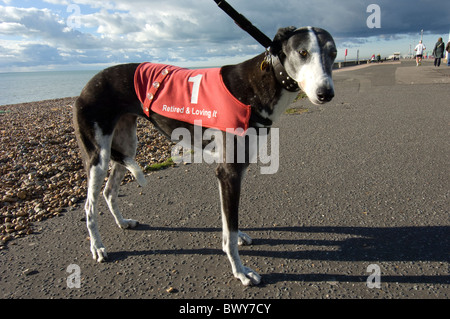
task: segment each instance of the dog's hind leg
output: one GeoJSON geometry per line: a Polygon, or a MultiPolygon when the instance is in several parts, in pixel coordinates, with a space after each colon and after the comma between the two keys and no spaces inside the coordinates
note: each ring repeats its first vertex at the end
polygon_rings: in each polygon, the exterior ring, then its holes
{"type": "Polygon", "coordinates": [[[122,165],[116,162],[113,162],[111,172],[104,190],[103,194],[108,206],[110,211],[114,217],[116,223],[119,227],[124,229],[136,227],[139,223],[135,220],[123,218],[119,208],[117,198],[118,198],[119,188],[121,182],[126,172],[126,168],[122,165]]]}
{"type": "Polygon", "coordinates": [[[216,171],[216,175],[219,181],[219,188],[220,192],[222,216],[223,234],[223,250],[227,255],[231,264],[233,275],[240,280],[245,286],[253,284],[256,285],[260,283],[261,277],[253,270],[242,265],[238,250],[238,245],[240,234],[238,227],[238,211],[242,176],[247,165],[243,164],[220,164],[216,171]]]}
{"type": "Polygon", "coordinates": [[[91,250],[94,260],[101,262],[107,258],[106,250],[101,240],[98,228],[98,200],[104,180],[107,174],[110,157],[111,136],[103,135],[97,126],[95,129],[95,139],[98,144],[98,148],[93,153],[89,160],[88,179],[88,185],[87,198],[85,206],[87,227],[90,237],[91,250]]]}
{"type": "Polygon", "coordinates": [[[245,233],[244,233],[239,230],[238,233],[238,245],[240,246],[251,245],[252,243],[252,238],[245,233]]]}
{"type": "Polygon", "coordinates": [[[112,162],[112,169],[103,193],[105,199],[112,214],[113,215],[118,226],[123,229],[136,227],[139,223],[135,220],[123,218],[117,201],[118,197],[119,189],[120,184],[125,174],[127,169],[131,172],[141,186],[145,186],[146,180],[144,175],[141,169],[134,159],[136,152],[137,141],[136,130],[136,116],[132,115],[124,115],[119,121],[116,126],[112,142],[112,152],[111,156],[112,162]]]}

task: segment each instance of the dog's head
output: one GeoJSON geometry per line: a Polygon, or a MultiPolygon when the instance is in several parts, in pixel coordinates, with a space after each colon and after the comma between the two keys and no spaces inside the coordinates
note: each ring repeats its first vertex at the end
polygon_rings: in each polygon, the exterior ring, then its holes
{"type": "Polygon", "coordinates": [[[306,27],[297,29],[293,27],[279,29],[274,39],[270,50],[271,54],[278,56],[287,72],[293,79],[297,81],[300,87],[308,96],[311,102],[315,104],[322,104],[330,101],[334,96],[334,87],[332,77],[332,72],[333,64],[337,54],[336,45],[331,35],[326,31],[322,29],[313,27],[306,27]]]}

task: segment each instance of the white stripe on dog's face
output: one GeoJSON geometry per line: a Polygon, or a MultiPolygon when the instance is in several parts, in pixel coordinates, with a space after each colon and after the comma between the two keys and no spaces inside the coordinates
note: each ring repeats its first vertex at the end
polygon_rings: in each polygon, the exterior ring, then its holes
{"type": "MultiPolygon", "coordinates": [[[[298,33],[290,38],[288,44],[284,49],[286,56],[285,67],[287,71],[299,84],[301,88],[308,96],[312,103],[317,104],[321,104],[330,101],[334,94],[334,87],[331,75],[332,66],[334,61],[336,49],[333,39],[327,33],[319,37],[311,26],[306,28],[297,29],[298,33]]],[[[323,30],[317,29],[318,33],[323,30]]]]}

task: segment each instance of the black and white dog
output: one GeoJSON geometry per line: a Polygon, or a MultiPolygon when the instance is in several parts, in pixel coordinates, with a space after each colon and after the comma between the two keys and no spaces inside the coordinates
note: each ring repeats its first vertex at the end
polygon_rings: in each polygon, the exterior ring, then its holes
{"type": "MultiPolygon", "coordinates": [[[[138,64],[123,64],[105,69],[92,78],[82,91],[74,106],[74,122],[75,132],[82,154],[87,175],[88,187],[87,198],[85,206],[87,226],[91,242],[91,251],[95,260],[102,262],[107,256],[106,250],[101,240],[97,224],[97,207],[100,193],[111,161],[112,167],[103,194],[117,224],[122,228],[132,228],[138,225],[137,221],[123,218],[117,203],[119,186],[128,168],[141,186],[146,185],[146,179],[141,169],[135,160],[137,141],[136,128],[137,117],[146,117],[156,128],[169,137],[176,128],[184,127],[193,132],[194,125],[174,120],[152,112],[148,118],[144,113],[142,104],[135,93],[133,80],[138,64]]],[[[330,101],[334,95],[332,76],[332,67],[337,53],[335,44],[331,35],[323,29],[310,27],[298,28],[290,27],[280,29],[274,39],[270,50],[242,63],[223,67],[221,71],[224,84],[234,97],[251,107],[250,127],[269,127],[283,112],[297,96],[299,88],[305,92],[313,104],[320,104],[330,101]]],[[[254,271],[242,265],[238,251],[238,244],[251,244],[251,238],[238,230],[238,211],[241,181],[249,163],[237,163],[233,161],[219,164],[215,172],[219,183],[223,230],[223,249],[229,258],[234,276],[240,279],[244,285],[259,284],[261,277],[254,271]]]]}

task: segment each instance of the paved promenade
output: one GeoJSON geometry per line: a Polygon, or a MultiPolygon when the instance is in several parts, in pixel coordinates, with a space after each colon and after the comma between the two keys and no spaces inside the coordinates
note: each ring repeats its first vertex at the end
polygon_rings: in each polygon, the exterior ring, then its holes
{"type": "Polygon", "coordinates": [[[149,187],[139,189],[135,182],[122,187],[120,199],[124,216],[138,220],[142,224],[135,230],[121,230],[116,226],[103,201],[100,206],[100,231],[109,256],[109,262],[98,264],[93,261],[89,249],[88,235],[81,208],[36,224],[36,233],[13,242],[0,252],[0,298],[198,298],[202,299],[229,298],[254,299],[341,298],[450,298],[449,263],[450,239],[449,209],[450,161],[450,67],[435,68],[427,61],[421,68],[410,62],[343,69],[334,73],[336,98],[327,105],[315,106],[305,99],[291,106],[308,109],[305,113],[282,116],[278,124],[280,139],[280,169],[275,175],[259,175],[261,164],[251,166],[244,182],[241,201],[240,225],[254,240],[254,244],[240,249],[243,263],[257,271],[263,277],[261,286],[245,288],[232,276],[229,263],[221,248],[221,226],[218,191],[213,166],[202,164],[185,165],[148,174],[149,187]],[[76,264],[81,272],[80,288],[69,288],[67,267],[76,264]],[[379,288],[369,288],[366,283],[376,284],[375,270],[379,270],[379,288]]]}

